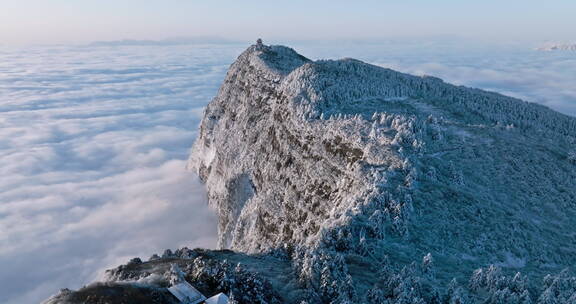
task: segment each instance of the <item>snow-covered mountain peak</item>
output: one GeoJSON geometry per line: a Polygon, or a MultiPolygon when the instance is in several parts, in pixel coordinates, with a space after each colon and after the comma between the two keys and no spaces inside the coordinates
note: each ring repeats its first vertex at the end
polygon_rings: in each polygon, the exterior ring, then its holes
{"type": "MultiPolygon", "coordinates": [[[[249,64],[252,68],[257,69],[261,72],[268,74],[275,74],[285,76],[300,66],[310,61],[289,47],[281,46],[269,46],[261,43],[258,43],[251,46],[240,55],[236,63],[241,65],[245,64],[249,64]]],[[[234,66],[232,66],[230,71],[234,71],[234,66]]]]}
{"type": "Polygon", "coordinates": [[[475,269],[497,264],[506,271],[519,271],[538,278],[551,271],[557,271],[573,262],[574,248],[564,246],[574,241],[572,231],[576,224],[576,172],[572,158],[576,133],[576,119],[535,104],[490,92],[448,84],[438,78],[408,75],[352,59],[311,61],[286,47],[257,44],[247,49],[231,67],[219,93],[208,106],[188,164],[206,183],[210,203],[218,212],[220,246],[250,253],[271,252],[290,256],[302,280],[310,282],[315,290],[322,290],[322,270],[327,266],[342,289],[351,288],[345,278],[350,275],[355,287],[365,292],[370,278],[379,282],[371,267],[384,263],[397,270],[430,254],[436,259],[437,283],[446,287],[452,278],[467,280],[475,269]],[[330,264],[339,258],[346,262],[348,269],[330,264]]]}

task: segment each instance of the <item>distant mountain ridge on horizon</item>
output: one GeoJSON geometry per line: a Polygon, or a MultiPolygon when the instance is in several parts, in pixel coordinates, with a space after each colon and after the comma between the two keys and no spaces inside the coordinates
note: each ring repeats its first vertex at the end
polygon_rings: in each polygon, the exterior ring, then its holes
{"type": "Polygon", "coordinates": [[[196,37],[192,36],[193,37],[177,37],[154,40],[152,39],[127,39],[104,41],[95,41],[86,45],[89,46],[152,46],[175,45],[183,45],[206,44],[245,44],[246,41],[230,39],[220,37],[204,36],[200,36],[196,37]]]}
{"type": "Polygon", "coordinates": [[[574,43],[550,43],[538,48],[537,49],[537,50],[544,51],[576,51],[576,42],[572,42],[574,43]]]}

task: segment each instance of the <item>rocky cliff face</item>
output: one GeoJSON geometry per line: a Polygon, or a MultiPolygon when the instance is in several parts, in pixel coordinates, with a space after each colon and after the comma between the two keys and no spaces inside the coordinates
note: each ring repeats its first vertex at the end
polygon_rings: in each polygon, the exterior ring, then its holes
{"type": "MultiPolygon", "coordinates": [[[[399,286],[416,272],[422,277],[433,259],[435,271],[429,283],[455,295],[454,277],[465,285],[474,270],[496,264],[505,274],[519,271],[529,275],[537,286],[545,273],[558,271],[572,264],[576,255],[574,239],[576,192],[575,153],[576,119],[557,113],[545,107],[489,92],[447,84],[438,78],[411,76],[351,59],[312,61],[286,47],[257,44],[248,48],[231,67],[218,94],[208,106],[188,163],[206,183],[210,202],[219,214],[219,246],[245,252],[280,252],[289,256],[302,280],[315,290],[318,301],[336,297],[353,299],[355,294],[377,293],[385,284],[399,286]],[[382,268],[397,274],[396,284],[382,279],[382,268]]],[[[410,296],[431,302],[430,292],[410,296]]],[[[511,297],[520,299],[525,290],[517,289],[511,297]]]]}

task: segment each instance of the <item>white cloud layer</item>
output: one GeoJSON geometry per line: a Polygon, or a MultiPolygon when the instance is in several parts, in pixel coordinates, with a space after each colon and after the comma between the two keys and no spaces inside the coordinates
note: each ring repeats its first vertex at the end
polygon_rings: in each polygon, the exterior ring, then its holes
{"type": "Polygon", "coordinates": [[[146,258],[167,248],[188,247],[215,247],[216,217],[206,204],[203,188],[192,172],[185,172],[185,161],[205,105],[215,93],[228,67],[242,47],[158,46],[154,47],[75,48],[59,47],[0,50],[0,303],[36,303],[63,287],[77,288],[93,280],[103,269],[118,265],[135,256],[146,258]]]}
{"type": "MultiPolygon", "coordinates": [[[[215,247],[216,218],[207,207],[203,188],[193,174],[184,170],[185,161],[204,107],[216,92],[229,65],[245,46],[223,46],[165,46],[45,47],[0,50],[0,303],[35,303],[64,287],[76,288],[93,280],[105,268],[116,266],[135,256],[147,257],[166,248],[189,247],[215,247]]],[[[352,57],[409,73],[434,75],[453,83],[493,90],[543,104],[568,114],[576,115],[576,53],[535,52],[527,48],[478,48],[453,45],[404,42],[400,44],[385,43],[346,45],[295,45],[296,50],[311,58],[352,57]]]]}

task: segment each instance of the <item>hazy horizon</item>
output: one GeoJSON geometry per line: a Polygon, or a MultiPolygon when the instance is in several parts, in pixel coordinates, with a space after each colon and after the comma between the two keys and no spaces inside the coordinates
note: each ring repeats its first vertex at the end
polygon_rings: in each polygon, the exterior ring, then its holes
{"type": "Polygon", "coordinates": [[[37,0],[25,0],[16,2],[2,3],[0,11],[0,45],[65,44],[129,39],[140,40],[159,40],[177,37],[218,37],[235,40],[251,41],[258,37],[268,40],[338,40],[361,39],[368,40],[404,37],[421,38],[453,37],[457,39],[476,39],[495,42],[508,41],[519,41],[537,43],[548,41],[573,41],[576,24],[572,14],[576,9],[576,2],[557,0],[544,2],[511,0],[504,3],[493,0],[484,1],[480,3],[462,3],[452,0],[442,0],[431,3],[421,0],[406,2],[394,2],[368,1],[356,6],[343,1],[317,1],[313,3],[301,1],[286,3],[270,3],[263,1],[252,1],[248,4],[229,1],[221,1],[217,3],[141,1],[128,0],[120,3],[109,0],[100,1],[90,0],[74,3],[62,0],[41,1],[37,0]]]}

